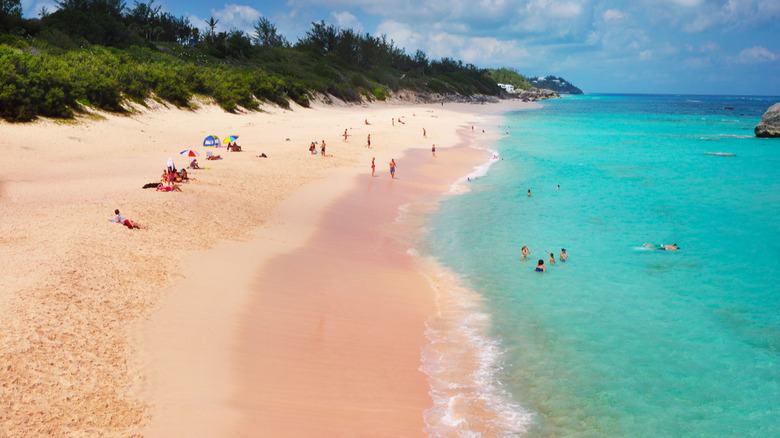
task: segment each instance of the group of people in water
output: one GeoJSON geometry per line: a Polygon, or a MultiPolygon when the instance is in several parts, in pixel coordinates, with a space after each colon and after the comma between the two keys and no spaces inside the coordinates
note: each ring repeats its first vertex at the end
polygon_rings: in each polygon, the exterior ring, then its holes
{"type": "MultiPolygon", "coordinates": [[[[537,264],[534,270],[537,272],[546,272],[546,268],[545,263],[543,259],[539,259],[537,264]]],[[[562,262],[566,262],[568,258],[568,254],[565,248],[561,248],[561,253],[558,259],[562,262]]],[[[530,256],[530,251],[528,247],[524,245],[521,250],[522,259],[526,259],[529,254],[530,256]]],[[[548,264],[555,264],[555,255],[549,251],[545,251],[549,256],[548,264]]]]}

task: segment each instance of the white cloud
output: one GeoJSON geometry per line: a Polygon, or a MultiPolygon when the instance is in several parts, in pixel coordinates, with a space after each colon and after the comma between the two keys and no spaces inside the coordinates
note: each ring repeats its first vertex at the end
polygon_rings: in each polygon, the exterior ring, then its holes
{"type": "Polygon", "coordinates": [[[670,2],[681,6],[688,7],[693,7],[698,6],[703,3],[704,0],[667,0],[670,2]]]}
{"type": "Polygon", "coordinates": [[[688,58],[683,61],[683,65],[688,69],[699,69],[708,68],[712,66],[712,59],[708,56],[704,56],[702,57],[698,57],[688,58]]]}
{"type": "Polygon", "coordinates": [[[738,57],[741,62],[748,63],[753,63],[769,61],[774,61],[778,59],[778,55],[770,51],[762,46],[756,46],[742,50],[739,54],[738,57]]]}
{"type": "Polygon", "coordinates": [[[487,64],[494,65],[514,65],[530,56],[525,48],[519,47],[517,42],[497,39],[492,37],[472,37],[439,31],[433,29],[429,32],[416,32],[408,25],[392,21],[384,21],[377,27],[377,33],[386,35],[390,39],[399,47],[405,48],[407,52],[411,53],[418,49],[422,50],[428,55],[429,59],[437,59],[448,57],[483,66],[487,64]]]}
{"type": "Polygon", "coordinates": [[[547,17],[556,18],[573,18],[578,16],[583,13],[583,8],[578,2],[572,1],[540,0],[530,0],[526,6],[526,11],[539,14],[547,17]]]}
{"type": "Polygon", "coordinates": [[[334,12],[330,14],[334,19],[336,25],[344,29],[351,29],[357,31],[358,33],[362,33],[363,26],[362,25],[355,15],[354,15],[349,12],[346,11],[342,12],[334,12]]]}
{"type": "Polygon", "coordinates": [[[227,4],[220,10],[211,9],[211,12],[214,18],[219,20],[216,30],[217,32],[226,31],[233,29],[238,29],[246,32],[251,33],[255,23],[262,15],[259,11],[249,6],[232,4],[227,4]]]}
{"type": "Polygon", "coordinates": [[[407,51],[413,51],[419,48],[422,48],[422,36],[412,30],[410,26],[393,20],[388,20],[378,24],[376,34],[379,35],[386,35],[388,39],[393,41],[396,46],[407,49],[407,51]]]}
{"type": "Polygon", "coordinates": [[[530,55],[526,49],[518,47],[514,41],[504,41],[493,38],[468,38],[463,46],[459,48],[460,58],[466,62],[478,65],[483,65],[487,63],[494,63],[497,61],[514,62],[519,58],[526,58],[530,55]]]}
{"type": "Polygon", "coordinates": [[[603,17],[605,21],[617,20],[624,18],[624,14],[619,10],[615,9],[609,9],[611,10],[606,10],[603,15],[603,17]]]}

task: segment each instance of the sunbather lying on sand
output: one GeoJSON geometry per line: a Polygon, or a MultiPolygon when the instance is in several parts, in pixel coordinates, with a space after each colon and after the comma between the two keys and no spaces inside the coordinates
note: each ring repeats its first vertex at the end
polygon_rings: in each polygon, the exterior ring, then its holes
{"type": "Polygon", "coordinates": [[[181,192],[181,188],[174,183],[173,182],[170,186],[166,186],[162,183],[160,183],[157,188],[156,191],[168,192],[173,191],[177,191],[181,192]]]}

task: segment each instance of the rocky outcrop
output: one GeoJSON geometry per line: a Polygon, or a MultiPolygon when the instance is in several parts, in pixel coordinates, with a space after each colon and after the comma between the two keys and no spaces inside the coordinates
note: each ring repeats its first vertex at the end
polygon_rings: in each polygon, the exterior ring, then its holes
{"type": "Polygon", "coordinates": [[[763,116],[761,121],[754,130],[756,137],[780,137],[780,103],[776,103],[767,110],[763,116]]]}
{"type": "Polygon", "coordinates": [[[514,96],[525,101],[532,101],[548,99],[555,98],[559,98],[560,96],[557,92],[547,89],[533,89],[531,90],[525,90],[518,92],[514,96]]]}
{"type": "Polygon", "coordinates": [[[477,94],[473,95],[467,95],[444,93],[444,94],[407,90],[401,90],[392,93],[389,102],[418,103],[448,103],[452,102],[481,104],[486,103],[496,103],[499,101],[497,97],[477,94]]]}

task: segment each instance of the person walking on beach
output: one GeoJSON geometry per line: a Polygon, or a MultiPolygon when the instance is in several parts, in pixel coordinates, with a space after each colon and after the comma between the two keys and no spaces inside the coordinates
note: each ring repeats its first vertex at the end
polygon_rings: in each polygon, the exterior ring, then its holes
{"type": "Polygon", "coordinates": [[[423,137],[426,138],[427,138],[427,135],[426,130],[423,126],[422,131],[423,129],[423,137]]]}
{"type": "Polygon", "coordinates": [[[367,147],[370,148],[371,148],[371,138],[369,133],[367,136],[367,147]]]}
{"type": "Polygon", "coordinates": [[[521,250],[522,258],[523,259],[525,259],[530,253],[530,251],[528,247],[524,245],[521,250]]]}
{"type": "Polygon", "coordinates": [[[396,164],[393,158],[389,164],[390,168],[391,178],[394,179],[394,176],[396,168],[396,164]]]}
{"type": "Polygon", "coordinates": [[[344,140],[345,142],[347,141],[348,133],[348,129],[345,129],[343,136],[344,136],[344,140]]]}
{"type": "Polygon", "coordinates": [[[559,259],[563,262],[567,261],[568,255],[565,248],[563,248],[562,247],[561,252],[559,259]]]}
{"type": "Polygon", "coordinates": [[[436,148],[434,143],[432,146],[432,154],[434,158],[436,155],[436,148]]]}
{"type": "Polygon", "coordinates": [[[323,139],[321,149],[321,153],[322,157],[325,157],[326,155],[326,145],[324,140],[323,139]]]}
{"type": "Polygon", "coordinates": [[[537,266],[535,267],[535,271],[538,272],[546,272],[546,267],[544,266],[544,262],[541,258],[540,260],[539,258],[537,266]]]}
{"type": "Polygon", "coordinates": [[[374,177],[375,171],[375,157],[372,157],[371,170],[372,173],[371,176],[374,177]]]}

